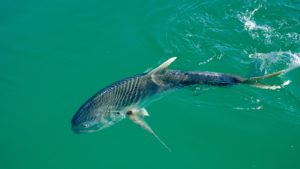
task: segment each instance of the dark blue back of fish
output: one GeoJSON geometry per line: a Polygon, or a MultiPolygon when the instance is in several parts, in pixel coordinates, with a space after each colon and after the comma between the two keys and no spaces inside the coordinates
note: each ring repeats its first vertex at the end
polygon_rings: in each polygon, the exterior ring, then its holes
{"type": "Polygon", "coordinates": [[[223,86],[229,86],[245,82],[245,80],[241,77],[227,74],[210,72],[199,72],[195,71],[187,72],[172,70],[168,70],[159,78],[166,84],[166,88],[181,87],[195,85],[200,85],[223,86]]]}

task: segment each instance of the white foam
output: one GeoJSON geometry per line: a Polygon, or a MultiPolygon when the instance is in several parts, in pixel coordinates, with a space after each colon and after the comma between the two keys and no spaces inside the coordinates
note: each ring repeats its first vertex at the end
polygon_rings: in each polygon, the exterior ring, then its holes
{"type": "Polygon", "coordinates": [[[284,87],[290,84],[291,82],[291,80],[288,80],[286,81],[280,86],[284,87]]]}
{"type": "Polygon", "coordinates": [[[273,33],[273,29],[271,26],[264,24],[256,24],[258,23],[254,20],[254,16],[257,11],[263,6],[261,5],[258,6],[258,7],[251,11],[248,10],[244,13],[242,13],[238,14],[238,18],[244,25],[244,29],[248,32],[250,36],[254,39],[261,37],[261,36],[264,37],[266,42],[271,43],[271,38],[273,33]]]}
{"type": "Polygon", "coordinates": [[[248,57],[252,59],[257,60],[260,62],[259,66],[259,70],[262,72],[267,73],[271,73],[267,71],[269,70],[267,69],[271,69],[272,67],[276,67],[281,64],[283,64],[287,67],[284,69],[286,69],[285,73],[294,69],[300,67],[300,53],[293,53],[290,51],[277,51],[279,52],[260,53],[249,54],[248,57]]]}
{"type": "Polygon", "coordinates": [[[244,22],[244,28],[249,31],[256,30],[270,31],[272,29],[269,26],[265,25],[258,25],[254,19],[253,18],[255,14],[262,6],[261,5],[259,6],[253,10],[251,11],[247,10],[246,12],[239,15],[239,19],[243,24],[244,22]]]}
{"type": "MultiPolygon", "coordinates": [[[[299,43],[300,41],[300,34],[296,32],[292,32],[282,33],[282,31],[278,31],[286,24],[288,24],[283,20],[275,21],[271,23],[273,26],[272,28],[270,25],[264,24],[266,23],[270,23],[270,19],[264,23],[261,22],[265,22],[262,20],[260,20],[260,23],[257,23],[254,17],[255,17],[256,12],[260,10],[262,7],[262,5],[259,5],[258,7],[252,10],[247,10],[244,12],[239,13],[237,16],[239,20],[243,23],[245,29],[253,39],[263,39],[265,43],[270,44],[275,40],[283,40],[289,42],[295,43],[299,43]],[[280,22],[280,25],[275,23],[280,22]]],[[[286,25],[289,26],[295,26],[293,25],[286,25]]],[[[264,18],[259,18],[262,19],[264,18]]]]}
{"type": "Polygon", "coordinates": [[[246,20],[244,24],[245,28],[249,30],[252,30],[256,28],[257,26],[255,21],[250,20],[246,20]]]}

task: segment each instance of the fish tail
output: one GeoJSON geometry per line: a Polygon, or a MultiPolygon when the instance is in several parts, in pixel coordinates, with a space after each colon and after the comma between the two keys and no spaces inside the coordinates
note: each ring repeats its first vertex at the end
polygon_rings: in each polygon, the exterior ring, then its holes
{"type": "Polygon", "coordinates": [[[261,81],[267,79],[278,76],[284,73],[285,72],[287,71],[285,70],[282,70],[269,74],[263,76],[253,77],[247,79],[242,83],[248,84],[254,87],[264,89],[268,89],[273,90],[281,88],[281,86],[277,85],[266,85],[261,83],[261,81]]]}

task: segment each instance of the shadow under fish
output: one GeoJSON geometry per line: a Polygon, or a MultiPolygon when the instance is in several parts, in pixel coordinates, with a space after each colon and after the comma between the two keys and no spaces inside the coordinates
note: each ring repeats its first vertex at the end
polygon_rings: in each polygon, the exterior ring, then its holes
{"type": "Polygon", "coordinates": [[[144,120],[144,117],[150,116],[145,107],[154,100],[155,96],[172,90],[195,85],[204,85],[219,86],[221,87],[242,84],[246,84],[265,89],[272,89],[277,86],[270,86],[260,83],[261,80],[279,75],[284,72],[284,70],[280,71],[260,77],[244,78],[234,75],[222,73],[210,72],[188,71],[171,70],[167,69],[176,58],[177,57],[172,57],[156,68],[148,72],[136,75],[116,82],[99,91],[82,105],[73,117],[71,122],[73,131],[76,133],[88,133],[95,132],[108,127],[128,117],[135,123],[146,130],[157,138],[160,143],[170,151],[170,149],[158,136],[144,120]]]}

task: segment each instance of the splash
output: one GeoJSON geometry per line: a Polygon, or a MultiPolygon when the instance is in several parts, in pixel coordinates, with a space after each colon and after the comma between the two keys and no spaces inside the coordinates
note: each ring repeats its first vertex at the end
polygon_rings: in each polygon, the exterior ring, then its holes
{"type": "Polygon", "coordinates": [[[247,12],[238,14],[238,19],[244,24],[244,28],[254,40],[255,39],[262,37],[265,38],[267,43],[271,43],[271,38],[274,30],[273,29],[271,26],[264,24],[257,24],[257,23],[254,19],[255,13],[261,9],[263,5],[259,5],[258,7],[251,11],[250,10],[246,10],[246,11],[247,12]]]}
{"type": "MultiPolygon", "coordinates": [[[[266,44],[270,44],[274,42],[274,40],[283,40],[287,41],[300,42],[300,34],[296,32],[281,32],[285,30],[285,29],[295,25],[291,25],[284,20],[282,19],[274,20],[266,19],[266,14],[262,15],[258,15],[257,12],[263,9],[267,10],[267,7],[263,7],[263,5],[259,5],[259,6],[252,10],[246,10],[245,12],[241,12],[237,14],[237,17],[239,21],[243,23],[244,27],[244,30],[246,30],[253,40],[263,40],[266,44]]],[[[265,11],[262,13],[267,13],[267,11],[265,11]]]]}
{"type": "Polygon", "coordinates": [[[263,6],[259,5],[260,6],[251,11],[247,10],[245,14],[239,17],[242,17],[240,18],[241,20],[244,24],[245,29],[249,31],[256,30],[270,31],[272,29],[267,25],[257,25],[256,21],[253,18],[256,12],[260,9],[261,9],[261,7],[263,6]]]}
{"type": "Polygon", "coordinates": [[[266,74],[276,71],[285,69],[286,71],[287,72],[299,67],[300,67],[300,53],[293,53],[290,51],[280,51],[280,52],[260,53],[249,54],[249,58],[253,60],[254,62],[254,68],[258,70],[264,74],[266,74]]]}

